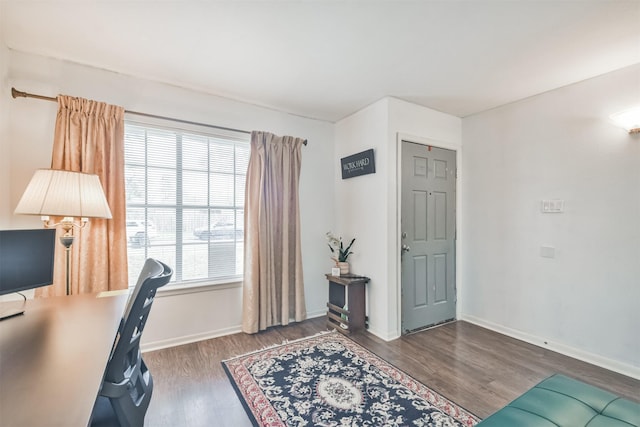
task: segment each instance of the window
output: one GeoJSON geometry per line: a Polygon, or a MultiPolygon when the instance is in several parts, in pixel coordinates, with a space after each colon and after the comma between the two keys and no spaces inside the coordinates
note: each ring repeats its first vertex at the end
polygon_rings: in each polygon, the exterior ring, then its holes
{"type": "Polygon", "coordinates": [[[238,278],[243,272],[243,218],[245,179],[249,154],[249,135],[235,133],[206,134],[125,122],[125,159],[126,227],[130,286],[134,285],[146,258],[151,257],[161,260],[174,268],[173,282],[210,281],[238,278]]]}

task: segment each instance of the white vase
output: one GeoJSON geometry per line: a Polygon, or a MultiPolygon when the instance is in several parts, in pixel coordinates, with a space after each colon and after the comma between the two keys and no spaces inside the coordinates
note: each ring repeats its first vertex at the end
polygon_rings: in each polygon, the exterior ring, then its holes
{"type": "Polygon", "coordinates": [[[345,275],[349,274],[350,268],[349,263],[347,262],[337,262],[337,266],[339,267],[340,271],[340,275],[345,275]]]}

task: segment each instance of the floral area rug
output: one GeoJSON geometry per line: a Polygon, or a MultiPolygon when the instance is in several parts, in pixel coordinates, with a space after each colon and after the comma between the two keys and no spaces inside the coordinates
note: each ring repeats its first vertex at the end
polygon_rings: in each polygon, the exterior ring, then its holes
{"type": "Polygon", "coordinates": [[[259,427],[294,426],[316,426],[355,427],[372,426],[461,427],[473,426],[479,421],[476,417],[339,333],[334,331],[258,351],[221,362],[254,424],[259,427]]]}

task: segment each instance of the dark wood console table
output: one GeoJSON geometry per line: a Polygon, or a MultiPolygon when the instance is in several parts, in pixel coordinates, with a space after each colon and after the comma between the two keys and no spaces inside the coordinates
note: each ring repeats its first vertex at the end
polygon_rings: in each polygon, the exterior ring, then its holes
{"type": "Polygon", "coordinates": [[[329,284],[329,300],[327,304],[327,326],[335,329],[345,334],[363,330],[366,326],[366,309],[365,284],[371,280],[367,277],[348,274],[349,275],[335,276],[326,273],[329,284]]]}

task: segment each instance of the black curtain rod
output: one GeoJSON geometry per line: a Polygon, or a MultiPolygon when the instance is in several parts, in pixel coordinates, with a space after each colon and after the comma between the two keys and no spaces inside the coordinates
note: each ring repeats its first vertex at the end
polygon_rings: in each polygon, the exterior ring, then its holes
{"type": "MultiPolygon", "coordinates": [[[[164,116],[128,110],[124,111],[129,114],[152,118],[172,121],[180,123],[201,126],[223,130],[237,132],[247,134],[251,134],[251,132],[244,130],[213,125],[164,116]]],[[[28,98],[32,98],[50,101],[57,102],[57,97],[51,97],[23,92],[12,87],[11,94],[13,98],[21,97],[28,98]]],[[[307,140],[304,140],[303,144],[307,146],[307,140]]]]}

